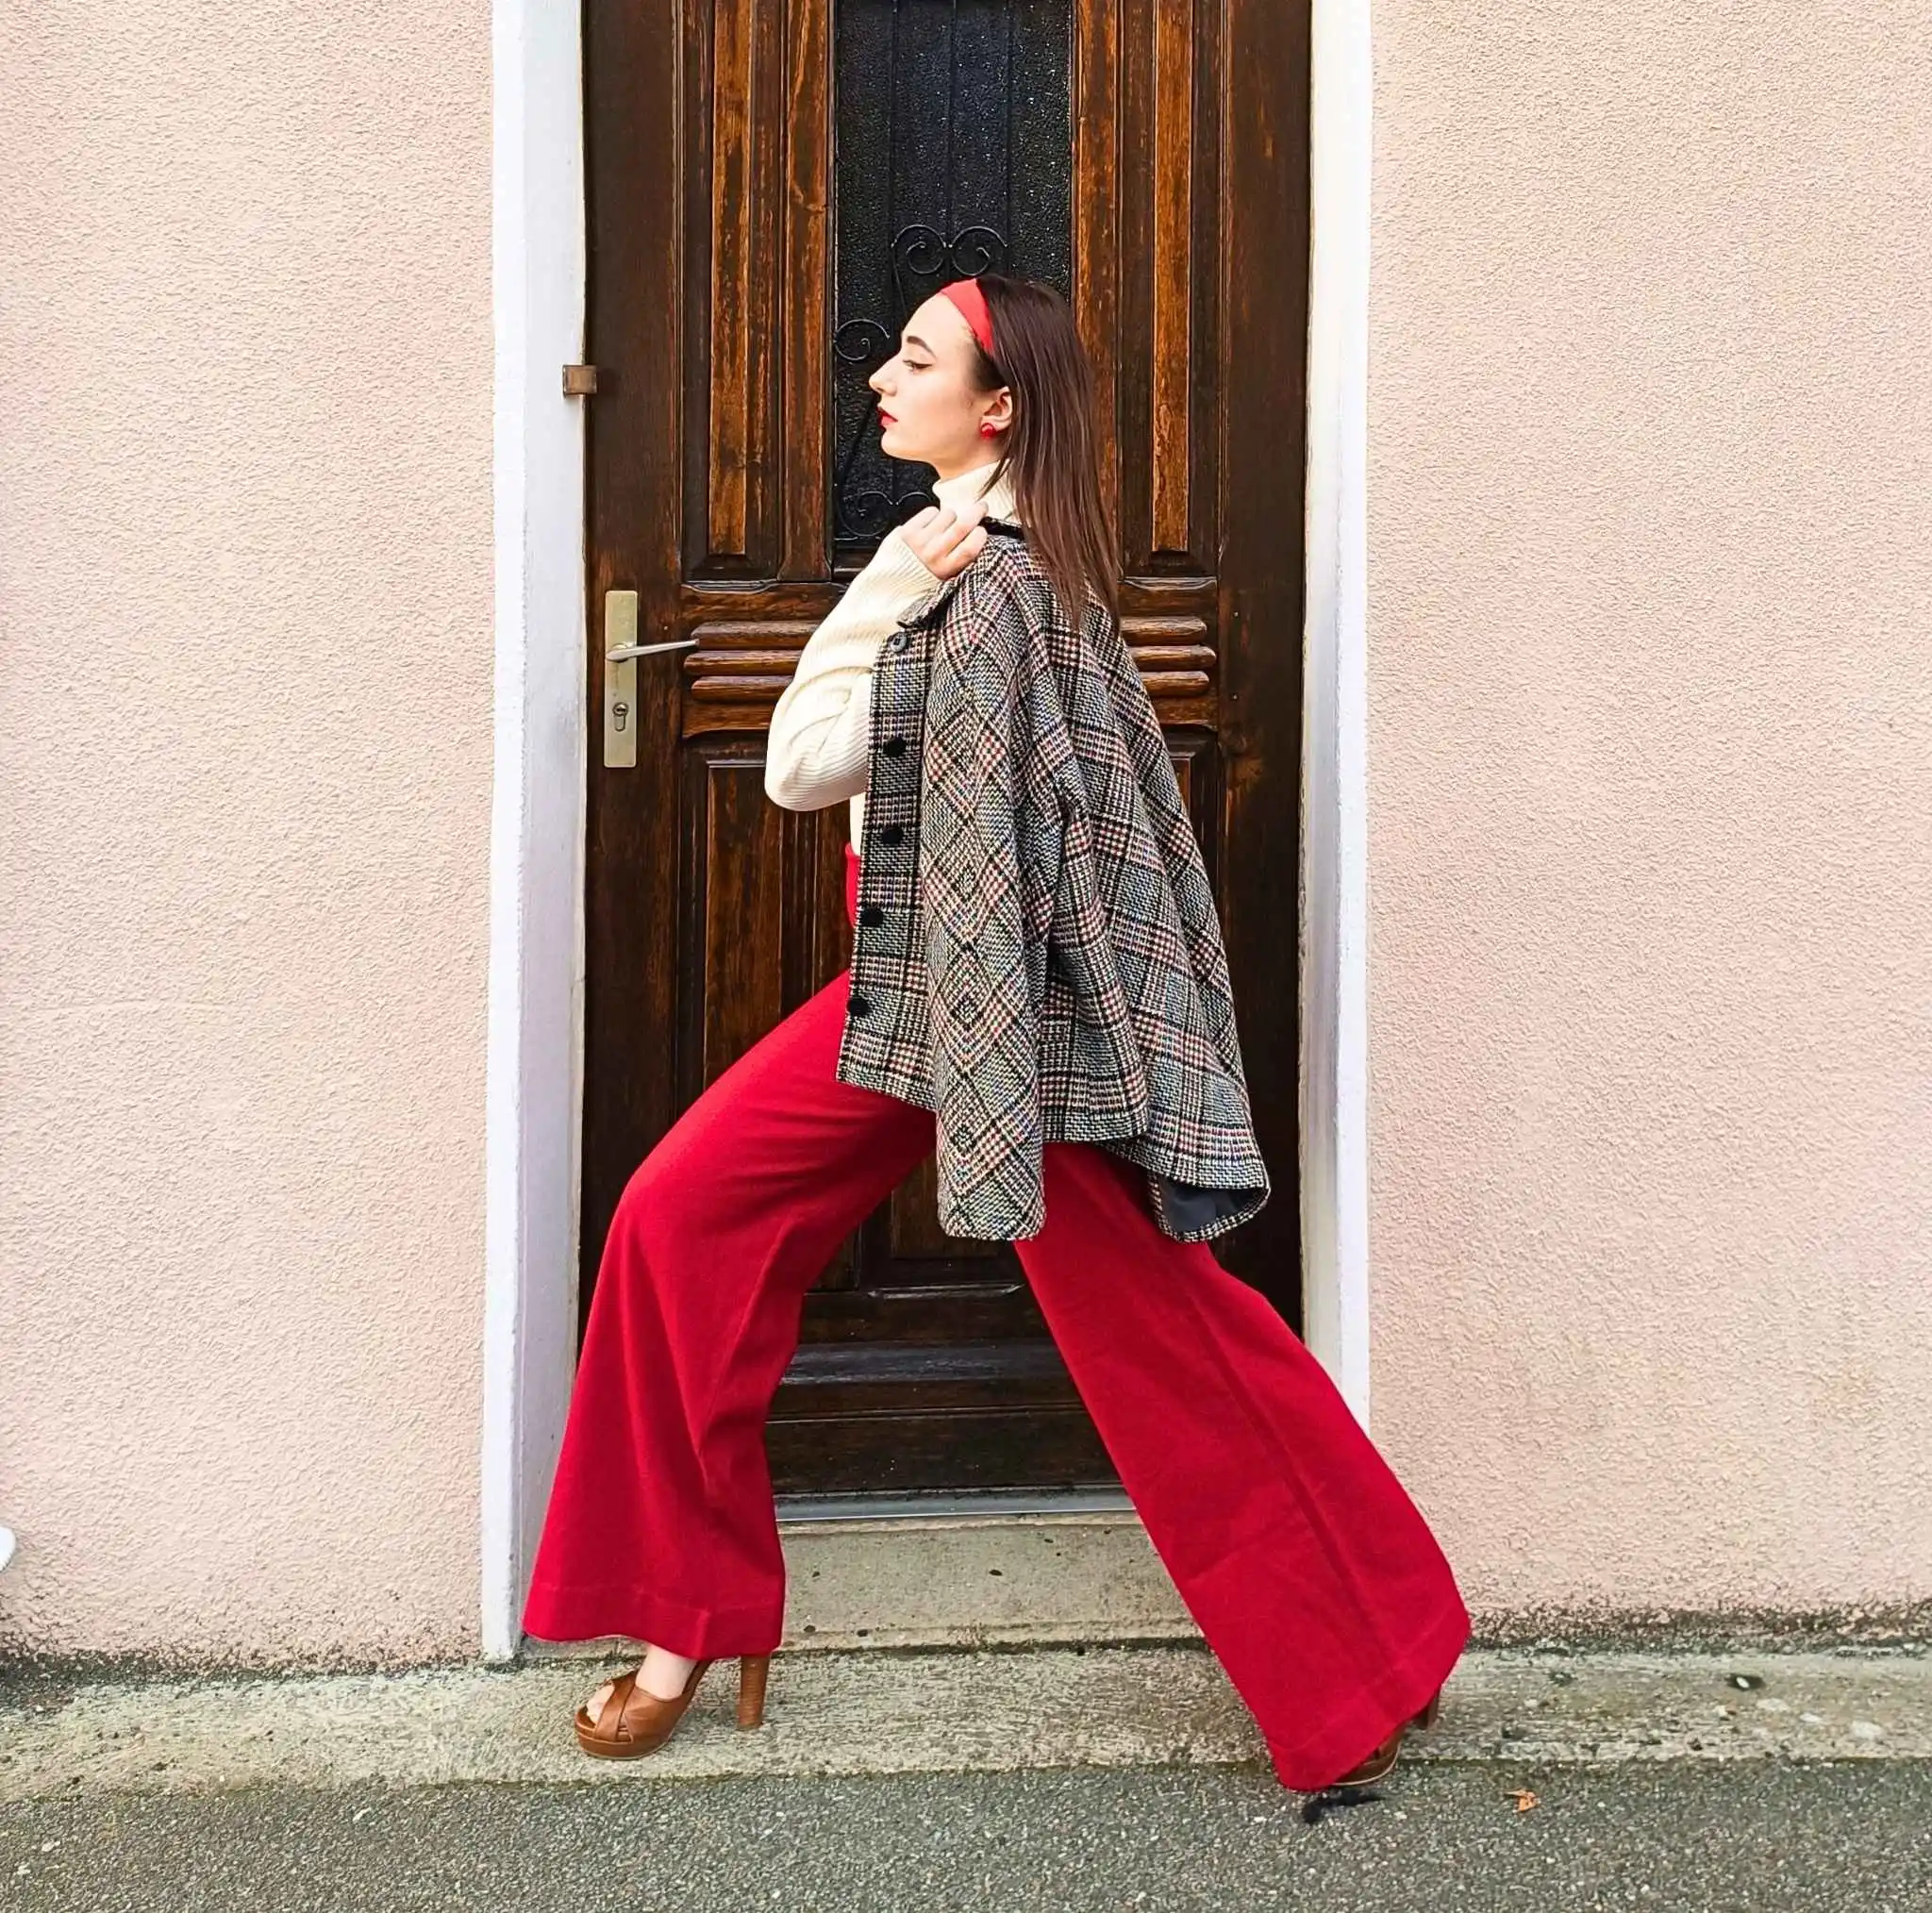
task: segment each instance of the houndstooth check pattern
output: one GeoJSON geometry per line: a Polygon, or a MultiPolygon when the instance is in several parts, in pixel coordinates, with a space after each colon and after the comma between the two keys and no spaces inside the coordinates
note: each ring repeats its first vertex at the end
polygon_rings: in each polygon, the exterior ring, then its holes
{"type": "Polygon", "coordinates": [[[1205,1240],[1244,1223],[1268,1200],[1269,1181],[1254,1134],[1218,915],[1164,738],[1117,623],[1091,599],[1077,629],[1065,618],[1017,526],[991,520],[985,552],[884,640],[874,666],[859,907],[837,1077],[935,1111],[940,1224],[954,1236],[1007,1240],[1036,1235],[1044,1223],[1042,1145],[1050,1139],[1097,1142],[1143,1169],[1158,1226],[1175,1239],[1205,1240]]]}

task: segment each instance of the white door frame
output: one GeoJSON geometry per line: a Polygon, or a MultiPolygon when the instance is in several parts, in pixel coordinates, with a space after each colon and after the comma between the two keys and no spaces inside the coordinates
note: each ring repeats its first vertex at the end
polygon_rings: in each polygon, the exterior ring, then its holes
{"type": "Polygon", "coordinates": [[[562,396],[561,366],[581,359],[585,323],[586,250],[580,11],[541,0],[494,0],[492,11],[495,624],[494,739],[486,1096],[486,1230],[481,1480],[481,1647],[486,1659],[508,1658],[519,1649],[521,1605],[560,1438],[575,1356],[586,713],[584,422],[580,401],[562,396]]]}
{"type": "MultiPolygon", "coordinates": [[[[486,1124],[486,1233],[481,1492],[481,1651],[491,1661],[518,1653],[521,1610],[575,1369],[582,1051],[584,791],[587,773],[585,431],[582,403],[562,396],[560,367],[583,357],[587,250],[580,12],[537,0],[492,0],[495,653],[486,1124]]],[[[1368,0],[1313,0],[1312,195],[1304,767],[1302,1082],[1304,1281],[1308,1340],[1364,1420],[1368,1403],[1366,1098],[1365,486],[1370,97],[1368,0]]]]}
{"type": "Polygon", "coordinates": [[[1373,81],[1369,0],[1311,0],[1311,254],[1306,533],[1302,878],[1301,1122],[1305,1327],[1307,1340],[1366,1426],[1370,1405],[1367,1083],[1366,450],[1373,81]]]}

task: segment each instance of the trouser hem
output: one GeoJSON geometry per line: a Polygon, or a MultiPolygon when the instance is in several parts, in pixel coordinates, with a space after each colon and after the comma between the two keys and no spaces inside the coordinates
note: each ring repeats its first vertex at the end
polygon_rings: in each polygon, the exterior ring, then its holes
{"type": "Polygon", "coordinates": [[[1366,1685],[1348,1704],[1332,1711],[1300,1739],[1289,1745],[1268,1741],[1271,1761],[1281,1785],[1298,1791],[1317,1791],[1362,1761],[1401,1725],[1412,1720],[1442,1687],[1467,1645],[1471,1630],[1467,1609],[1458,1598],[1440,1614],[1407,1655],[1366,1685]]]}
{"type": "Polygon", "coordinates": [[[524,1632],[539,1639],[562,1642],[618,1637],[642,1641],[690,1658],[768,1654],[776,1651],[783,1632],[783,1602],[765,1602],[726,1607],[693,1605],[656,1592],[626,1586],[533,1586],[523,1622],[524,1632]]]}

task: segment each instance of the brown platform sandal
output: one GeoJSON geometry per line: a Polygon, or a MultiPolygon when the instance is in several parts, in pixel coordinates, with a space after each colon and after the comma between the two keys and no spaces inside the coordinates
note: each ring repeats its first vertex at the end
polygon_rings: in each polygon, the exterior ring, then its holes
{"type": "Polygon", "coordinates": [[[1415,1717],[1399,1728],[1353,1770],[1327,1784],[1325,1790],[1365,1787],[1387,1776],[1396,1765],[1405,1733],[1411,1727],[1425,1732],[1433,1725],[1440,1712],[1441,1695],[1440,1690],[1415,1717]]]}
{"type": "MultiPolygon", "coordinates": [[[[636,1758],[654,1753],[669,1739],[693,1697],[711,1658],[697,1658],[679,1696],[666,1701],[639,1687],[640,1666],[616,1677],[594,1720],[584,1705],[575,1709],[575,1724],[577,1740],[584,1753],[599,1758],[636,1758]]],[[[741,1656],[737,1723],[741,1730],[762,1726],[770,1655],[741,1656]]]]}

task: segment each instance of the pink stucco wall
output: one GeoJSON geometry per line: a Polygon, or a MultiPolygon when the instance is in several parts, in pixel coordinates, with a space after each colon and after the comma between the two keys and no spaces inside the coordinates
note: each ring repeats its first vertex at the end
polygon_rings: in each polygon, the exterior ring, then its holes
{"type": "Polygon", "coordinates": [[[1371,1191],[1375,1422],[1484,1606],[1844,1606],[1932,1598],[1932,46],[1909,0],[1719,8],[1388,3],[1377,5],[1370,487],[1371,1191]]]}
{"type": "MultiPolygon", "coordinates": [[[[1479,1607],[1835,1606],[1932,1596],[1932,307],[1926,201],[1932,70],[1905,0],[1746,10],[1385,4],[1378,5],[1371,445],[1372,1228],[1375,1429],[1437,1520],[1479,1607]]],[[[56,1648],[401,1660],[475,1647],[491,680],[490,19],[486,8],[93,5],[14,9],[0,35],[0,1508],[22,1550],[0,1582],[0,1635],[56,1648]]]]}
{"type": "Polygon", "coordinates": [[[8,9],[0,55],[0,878],[6,891],[0,1011],[0,1519],[18,1529],[21,1554],[0,1581],[0,1632],[51,1648],[398,1658],[474,1645],[476,1626],[485,969],[491,721],[490,15],[487,7],[96,3],[8,9]]]}

